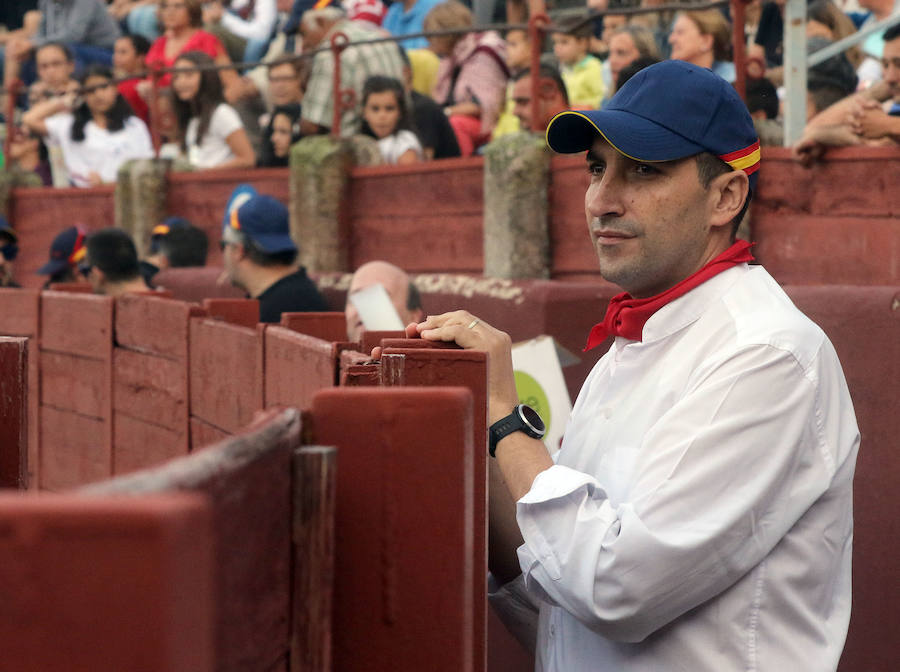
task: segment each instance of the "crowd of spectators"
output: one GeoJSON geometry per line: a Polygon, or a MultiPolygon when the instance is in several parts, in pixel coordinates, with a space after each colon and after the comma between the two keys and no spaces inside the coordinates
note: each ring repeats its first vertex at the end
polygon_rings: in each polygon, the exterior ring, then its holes
{"type": "MultiPolygon", "coordinates": [[[[572,8],[553,14],[553,26],[542,46],[538,119],[532,119],[529,71],[532,49],[528,31],[477,29],[472,7],[458,0],[157,0],[23,0],[2,11],[7,31],[0,33],[0,62],[4,75],[4,112],[12,95],[18,112],[4,122],[12,140],[6,162],[17,169],[37,174],[45,184],[89,186],[115,181],[118,168],[129,159],[151,157],[157,150],[193,170],[287,165],[291,146],[302,137],[332,131],[336,101],[340,101],[340,135],[364,134],[376,139],[385,163],[404,163],[480,153],[484,144],[505,134],[546,126],[546,116],[559,108],[592,109],[605,105],[629,75],[661,59],[681,59],[710,69],[731,83],[737,78],[728,8],[652,12],[625,16],[613,12],[652,0],[587,0],[584,10],[572,8]],[[335,57],[330,45],[338,34],[348,41],[341,54],[341,91],[334,91],[335,57]],[[160,137],[156,151],[150,142],[151,124],[160,137]],[[378,41],[391,36],[411,35],[397,41],[378,41]]],[[[808,70],[808,129],[796,152],[810,161],[831,144],[896,143],[895,125],[883,117],[897,116],[897,31],[890,27],[808,70]]],[[[782,143],[784,0],[753,0],[746,12],[747,103],[758,122],[763,143],[782,143]]],[[[807,33],[811,53],[900,11],[896,0],[812,0],[807,9],[807,33]]],[[[507,0],[508,20],[527,20],[524,2],[507,0]]]]}

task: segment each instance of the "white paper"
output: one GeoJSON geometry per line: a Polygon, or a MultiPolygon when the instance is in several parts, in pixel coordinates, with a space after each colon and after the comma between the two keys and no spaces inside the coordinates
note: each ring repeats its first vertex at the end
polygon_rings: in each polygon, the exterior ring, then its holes
{"type": "Polygon", "coordinates": [[[572,408],[571,402],[562,372],[554,340],[549,336],[541,336],[534,339],[513,345],[512,352],[513,365],[520,402],[531,406],[537,410],[545,424],[547,431],[543,441],[551,453],[558,451],[572,408]]]}
{"type": "Polygon", "coordinates": [[[358,311],[361,320],[366,331],[380,331],[403,330],[405,326],[397,312],[387,292],[381,284],[375,284],[349,295],[348,299],[358,311]]]}

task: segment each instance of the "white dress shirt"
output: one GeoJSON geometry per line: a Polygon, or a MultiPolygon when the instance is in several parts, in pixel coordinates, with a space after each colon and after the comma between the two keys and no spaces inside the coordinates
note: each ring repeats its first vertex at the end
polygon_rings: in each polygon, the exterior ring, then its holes
{"type": "Polygon", "coordinates": [[[823,672],[837,668],[850,616],[852,485],[859,435],[846,383],[833,347],[819,327],[803,315],[762,267],[741,264],[716,276],[659,310],[645,324],[642,343],[619,337],[590,374],[578,398],[554,466],[540,474],[516,508],[525,544],[518,549],[526,586],[542,600],[536,669],[550,671],[823,672]]]}

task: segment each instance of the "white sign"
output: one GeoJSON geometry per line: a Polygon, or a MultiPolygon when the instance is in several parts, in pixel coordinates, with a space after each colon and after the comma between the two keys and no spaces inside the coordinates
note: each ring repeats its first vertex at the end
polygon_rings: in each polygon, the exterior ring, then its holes
{"type": "Polygon", "coordinates": [[[387,292],[382,285],[377,283],[366,288],[350,294],[348,299],[358,311],[361,320],[366,331],[392,331],[403,330],[405,326],[397,312],[387,292]]]}
{"type": "Polygon", "coordinates": [[[544,442],[550,452],[555,453],[558,449],[572,409],[572,405],[564,379],[555,344],[551,336],[541,336],[534,339],[513,345],[512,356],[516,387],[520,402],[529,405],[537,411],[546,425],[547,431],[544,438],[544,442]]]}

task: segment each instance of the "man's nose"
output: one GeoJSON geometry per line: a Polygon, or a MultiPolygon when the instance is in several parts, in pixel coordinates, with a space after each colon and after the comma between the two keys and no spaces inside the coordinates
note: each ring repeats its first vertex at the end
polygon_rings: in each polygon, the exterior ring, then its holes
{"type": "Polygon", "coordinates": [[[585,204],[587,212],[594,218],[623,216],[624,212],[624,206],[620,181],[608,171],[599,181],[595,180],[586,191],[585,204]]]}

